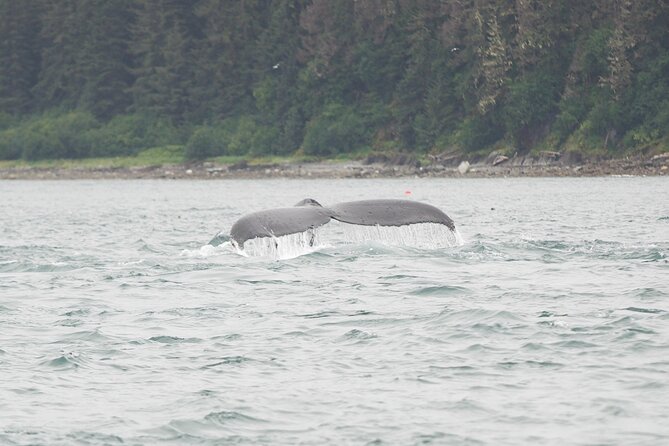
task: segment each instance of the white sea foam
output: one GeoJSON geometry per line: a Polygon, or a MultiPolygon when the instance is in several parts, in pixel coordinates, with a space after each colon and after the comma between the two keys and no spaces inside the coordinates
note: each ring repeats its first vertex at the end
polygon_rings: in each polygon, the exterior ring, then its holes
{"type": "Polygon", "coordinates": [[[180,254],[182,257],[199,258],[206,258],[220,255],[231,252],[235,252],[237,251],[232,245],[232,244],[228,241],[215,246],[208,244],[196,249],[191,250],[187,249],[182,250],[180,254]]]}

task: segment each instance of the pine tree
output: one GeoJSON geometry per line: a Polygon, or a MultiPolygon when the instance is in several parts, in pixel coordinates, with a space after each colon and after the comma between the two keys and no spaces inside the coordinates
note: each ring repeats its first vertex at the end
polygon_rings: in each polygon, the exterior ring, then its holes
{"type": "Polygon", "coordinates": [[[127,90],[132,81],[128,51],[129,40],[128,33],[132,20],[129,0],[120,0],[112,3],[104,0],[47,0],[42,19],[42,36],[43,40],[42,69],[35,90],[43,109],[55,107],[82,108],[93,112],[101,118],[109,118],[115,114],[124,112],[130,101],[127,90]]]}
{"type": "Polygon", "coordinates": [[[39,80],[34,89],[35,96],[41,109],[47,109],[56,107],[73,108],[77,105],[81,90],[81,86],[85,84],[86,80],[79,62],[81,48],[85,39],[85,33],[82,28],[86,22],[79,12],[80,0],[45,0],[43,13],[41,17],[42,51],[42,62],[39,80]]]}
{"type": "Polygon", "coordinates": [[[417,134],[416,118],[425,112],[425,105],[430,85],[436,86],[440,83],[433,81],[441,75],[433,71],[434,66],[442,57],[443,48],[439,41],[438,31],[444,20],[444,10],[441,3],[427,0],[407,4],[402,12],[403,20],[403,34],[406,40],[406,49],[408,56],[401,81],[397,85],[395,94],[396,106],[394,111],[397,122],[397,137],[403,147],[413,149],[420,138],[424,147],[434,140],[436,135],[426,135],[434,132],[426,130],[424,122],[418,125],[423,134],[421,138],[417,134]]]}
{"type": "Polygon", "coordinates": [[[91,111],[100,118],[108,119],[117,114],[124,113],[130,105],[131,99],[129,88],[134,80],[131,72],[132,61],[129,49],[130,45],[130,30],[135,17],[132,10],[132,0],[116,0],[112,2],[104,0],[87,0],[81,5],[85,10],[87,23],[85,40],[80,61],[86,81],[78,104],[83,108],[91,111]]]}
{"type": "Polygon", "coordinates": [[[253,88],[253,94],[260,121],[264,125],[276,128],[280,135],[276,145],[284,153],[294,152],[301,144],[305,122],[299,85],[299,74],[301,66],[297,59],[300,43],[299,18],[306,2],[302,0],[272,0],[269,8],[270,14],[267,23],[257,42],[257,67],[258,79],[253,88]]]}
{"type": "Polygon", "coordinates": [[[198,45],[197,39],[199,26],[196,18],[193,14],[193,1],[185,2],[174,0],[140,0],[137,10],[137,19],[134,29],[134,41],[133,52],[136,59],[135,80],[132,90],[133,98],[133,108],[138,111],[147,112],[156,116],[168,118],[175,124],[182,124],[194,113],[199,106],[196,102],[196,83],[199,78],[196,75],[196,57],[198,45]]]}
{"type": "Polygon", "coordinates": [[[253,86],[262,73],[270,70],[273,64],[270,60],[258,60],[257,46],[260,35],[265,27],[268,13],[267,2],[259,0],[204,0],[197,5],[195,12],[203,23],[204,39],[199,68],[202,78],[206,80],[206,93],[211,105],[211,112],[219,118],[254,113],[253,86]]]}
{"type": "Polygon", "coordinates": [[[40,68],[39,39],[39,4],[37,0],[16,1],[12,0],[0,0],[0,111],[12,115],[19,115],[32,111],[35,107],[32,89],[37,81],[40,68]]]}

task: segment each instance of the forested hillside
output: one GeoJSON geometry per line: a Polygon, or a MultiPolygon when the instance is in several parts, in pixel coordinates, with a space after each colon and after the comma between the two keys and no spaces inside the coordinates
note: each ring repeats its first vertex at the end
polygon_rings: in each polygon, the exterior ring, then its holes
{"type": "Polygon", "coordinates": [[[669,146],[669,2],[663,0],[55,0],[0,0],[0,159],[69,158],[131,154],[150,147],[181,145],[191,159],[223,155],[297,154],[324,156],[363,151],[480,152],[496,149],[520,154],[538,150],[576,151],[617,156],[634,151],[667,151],[669,146]]]}

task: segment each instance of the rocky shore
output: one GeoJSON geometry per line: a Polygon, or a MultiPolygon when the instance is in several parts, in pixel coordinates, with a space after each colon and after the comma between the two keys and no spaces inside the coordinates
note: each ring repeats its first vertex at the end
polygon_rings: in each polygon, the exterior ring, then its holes
{"type": "Polygon", "coordinates": [[[251,164],[244,162],[227,165],[206,162],[171,165],[154,165],[138,167],[88,167],[84,168],[32,167],[10,167],[0,168],[0,179],[52,180],[57,179],[249,179],[272,178],[367,178],[412,177],[458,178],[505,177],[566,177],[622,175],[645,176],[669,175],[669,153],[646,157],[641,156],[618,159],[585,160],[578,156],[560,154],[556,152],[543,152],[537,156],[509,157],[494,152],[484,158],[467,158],[463,156],[445,154],[433,157],[426,163],[421,163],[410,155],[372,155],[360,161],[265,164],[251,164]]]}

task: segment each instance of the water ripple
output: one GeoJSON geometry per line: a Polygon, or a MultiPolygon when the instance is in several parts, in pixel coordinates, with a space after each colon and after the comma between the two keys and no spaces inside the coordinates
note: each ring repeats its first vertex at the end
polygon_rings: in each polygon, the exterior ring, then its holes
{"type": "Polygon", "coordinates": [[[1,182],[0,210],[0,276],[0,443],[21,445],[190,444],[477,444],[664,444],[669,442],[666,393],[669,370],[668,243],[665,203],[669,202],[666,178],[400,180],[323,181],[119,181],[1,182]],[[235,219],[251,211],[296,203],[306,192],[326,203],[376,197],[397,197],[410,188],[417,199],[437,205],[452,216],[465,240],[422,246],[413,245],[420,233],[353,231],[334,225],[315,252],[295,250],[291,256],[243,257],[225,237],[235,219]]]}

